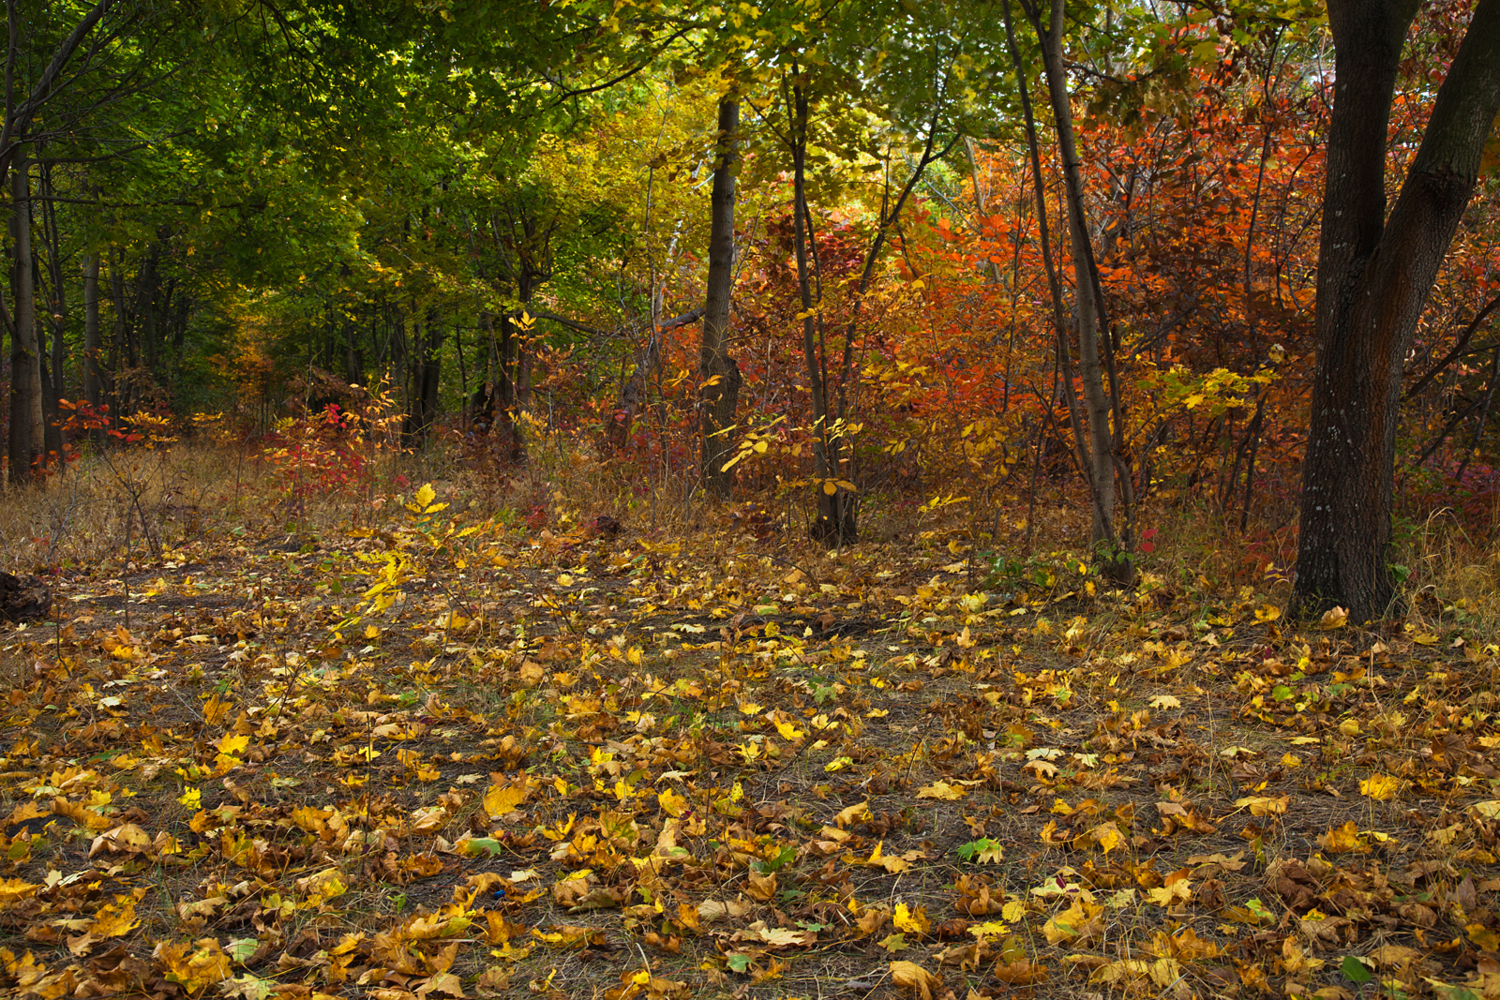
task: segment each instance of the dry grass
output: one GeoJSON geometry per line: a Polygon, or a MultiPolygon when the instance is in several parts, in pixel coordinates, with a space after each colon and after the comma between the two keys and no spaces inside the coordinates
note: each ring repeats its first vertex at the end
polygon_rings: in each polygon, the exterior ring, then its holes
{"type": "Polygon", "coordinates": [[[402,492],[289,500],[270,471],[226,450],[181,447],[151,457],[135,501],[95,466],[11,506],[3,529],[12,541],[65,514],[54,540],[11,557],[25,570],[54,550],[100,571],[62,576],[59,630],[12,632],[3,651],[9,708],[5,808],[44,805],[48,813],[5,827],[13,879],[42,887],[50,870],[86,877],[0,906],[0,958],[32,950],[51,975],[104,985],[127,958],[134,990],[180,994],[158,940],[206,955],[251,939],[255,950],[229,969],[245,987],[400,997],[451,971],[469,996],[896,997],[891,962],[912,961],[945,979],[935,996],[1247,995],[1338,987],[1345,956],[1413,954],[1380,970],[1411,995],[1462,979],[1486,957],[1499,868],[1495,828],[1472,810],[1500,785],[1482,750],[1496,740],[1500,659],[1445,591],[1446,604],[1379,633],[1298,631],[1274,615],[1275,580],[1215,579],[1214,535],[1192,516],[1163,516],[1141,592],[1109,593],[1079,567],[1081,512],[1054,501],[1040,510],[1029,556],[1021,508],[925,512],[904,500],[865,508],[861,545],[830,555],[807,544],[799,504],[764,497],[758,520],[551,441],[523,469],[497,475],[472,457],[431,456],[381,470],[402,492]],[[137,930],[73,952],[68,939],[136,891],[137,930]],[[89,852],[103,829],[128,822],[175,839],[176,849],[89,852]],[[386,611],[355,608],[383,567],[403,567],[386,611]],[[124,538],[127,508],[160,533],[161,557],[124,538]],[[523,783],[519,807],[491,815],[486,791],[523,783]],[[414,514],[405,506],[428,479],[446,510],[414,514]],[[982,865],[958,849],[989,839],[1005,857],[982,865]],[[1374,778],[1395,782],[1391,796],[1361,793],[1374,778]],[[623,524],[617,537],[590,527],[603,515],[623,524]]]}

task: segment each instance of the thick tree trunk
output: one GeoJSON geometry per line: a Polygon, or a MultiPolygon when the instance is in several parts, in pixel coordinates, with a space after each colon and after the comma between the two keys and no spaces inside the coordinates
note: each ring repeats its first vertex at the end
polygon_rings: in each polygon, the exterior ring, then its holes
{"type": "Polygon", "coordinates": [[[733,279],[736,156],[735,145],[739,122],[739,104],[733,97],[722,100],[719,107],[719,132],[711,204],[711,227],[700,362],[702,385],[701,421],[703,478],[709,494],[726,500],[732,493],[733,472],[723,468],[733,447],[729,430],[734,424],[741,378],[737,362],[730,355],[728,340],[733,279]]]}
{"type": "Polygon", "coordinates": [[[1332,0],[1328,8],[1336,52],[1335,100],[1329,136],[1317,295],[1317,359],[1307,451],[1304,461],[1300,535],[1293,612],[1306,615],[1339,604],[1358,622],[1386,613],[1396,595],[1390,562],[1392,500],[1398,408],[1405,360],[1425,302],[1476,184],[1481,156],[1500,105],[1500,0],[1480,0],[1465,37],[1436,98],[1428,125],[1388,221],[1384,216],[1387,125],[1406,32],[1417,6],[1407,0],[1332,0]]]}
{"type": "Polygon", "coordinates": [[[31,244],[31,225],[27,162],[24,156],[17,156],[10,176],[12,207],[10,223],[14,261],[13,294],[14,298],[8,450],[10,484],[30,483],[37,477],[36,463],[44,449],[44,430],[41,411],[42,396],[40,358],[37,341],[34,278],[31,244]]]}

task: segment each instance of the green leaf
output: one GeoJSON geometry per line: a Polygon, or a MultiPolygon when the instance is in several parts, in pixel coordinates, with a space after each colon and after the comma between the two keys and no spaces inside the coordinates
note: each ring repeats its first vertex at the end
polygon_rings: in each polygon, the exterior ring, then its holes
{"type": "Polygon", "coordinates": [[[226,951],[235,962],[243,964],[253,957],[259,947],[259,940],[250,936],[245,938],[232,939],[226,951]]]}
{"type": "Polygon", "coordinates": [[[1344,958],[1341,964],[1341,971],[1345,978],[1356,984],[1363,984],[1374,980],[1374,972],[1357,956],[1349,955],[1344,958]]]}
{"type": "Polygon", "coordinates": [[[472,838],[463,842],[463,850],[471,856],[483,854],[490,856],[500,855],[504,850],[503,845],[495,838],[472,838]]]}

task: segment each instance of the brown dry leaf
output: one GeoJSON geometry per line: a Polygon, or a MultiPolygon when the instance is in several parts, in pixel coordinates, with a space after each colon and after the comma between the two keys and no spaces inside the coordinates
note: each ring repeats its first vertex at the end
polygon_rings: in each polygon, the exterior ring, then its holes
{"type": "Polygon", "coordinates": [[[102,852],[119,853],[150,853],[153,841],[143,828],[134,823],[125,823],[107,831],[94,839],[89,852],[90,859],[102,852]]]}
{"type": "Polygon", "coordinates": [[[1281,961],[1288,974],[1294,976],[1302,976],[1315,971],[1325,964],[1325,960],[1321,959],[1308,957],[1294,937],[1288,937],[1283,940],[1281,961]]]}
{"type": "Polygon", "coordinates": [[[749,875],[749,884],[746,890],[747,894],[759,902],[769,902],[775,899],[778,889],[778,882],[775,873],[764,875],[751,871],[749,875]]]}
{"type": "Polygon", "coordinates": [[[595,880],[589,872],[585,870],[563,879],[554,884],[551,890],[554,900],[558,905],[569,908],[580,904],[588,895],[595,880]]]}
{"type": "Polygon", "coordinates": [[[1319,622],[1319,626],[1324,629],[1335,629],[1344,626],[1347,622],[1349,614],[1348,609],[1341,607],[1334,607],[1324,613],[1319,622]]]}
{"type": "Polygon", "coordinates": [[[705,923],[710,923],[731,918],[737,918],[747,915],[751,910],[750,904],[742,900],[705,900],[697,905],[696,910],[698,919],[705,923]]]}
{"type": "Polygon", "coordinates": [[[731,937],[731,941],[757,941],[762,942],[773,948],[782,947],[807,946],[817,943],[817,932],[784,928],[768,927],[765,921],[757,920],[744,930],[737,932],[731,937]]]}
{"type": "Polygon", "coordinates": [[[897,986],[918,993],[923,1000],[932,1000],[935,989],[940,989],[943,984],[942,978],[909,961],[892,961],[889,966],[892,979],[897,986]]]}
{"type": "Polygon", "coordinates": [[[878,932],[892,916],[890,908],[882,903],[863,908],[856,918],[856,924],[862,936],[870,936],[878,932]]]}
{"type": "Polygon", "coordinates": [[[413,821],[409,829],[413,835],[423,835],[434,834],[445,827],[449,821],[450,815],[447,809],[440,806],[420,807],[412,812],[413,821]]]}
{"type": "Polygon", "coordinates": [[[416,995],[424,998],[433,995],[461,998],[465,997],[459,977],[449,971],[444,970],[429,977],[426,982],[416,989],[416,995]]]}
{"type": "Polygon", "coordinates": [[[868,801],[864,800],[847,807],[835,815],[835,823],[840,828],[846,828],[854,823],[869,819],[871,815],[868,806],[868,801]]]}
{"type": "Polygon", "coordinates": [[[1388,944],[1375,948],[1367,956],[1383,967],[1399,966],[1405,963],[1421,958],[1423,953],[1415,949],[1400,945],[1388,944]]]}

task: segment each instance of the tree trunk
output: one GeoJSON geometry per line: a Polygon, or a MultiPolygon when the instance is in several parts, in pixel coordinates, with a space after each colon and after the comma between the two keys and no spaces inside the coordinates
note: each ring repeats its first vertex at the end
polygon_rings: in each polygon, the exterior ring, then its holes
{"type": "Polygon", "coordinates": [[[414,324],[413,339],[415,348],[411,355],[412,370],[411,413],[406,423],[405,446],[411,448],[425,447],[429,440],[431,430],[436,418],[441,367],[440,352],[443,340],[443,332],[434,309],[428,308],[424,322],[414,324]]]}
{"type": "Polygon", "coordinates": [[[96,251],[85,255],[83,267],[84,325],[83,396],[90,407],[97,409],[102,401],[102,385],[100,373],[100,356],[101,344],[100,333],[99,288],[100,259],[96,251]]]}
{"type": "Polygon", "coordinates": [[[1291,609],[1301,616],[1340,604],[1356,622],[1383,616],[1395,597],[1390,548],[1397,417],[1404,365],[1425,302],[1476,185],[1481,156],[1500,105],[1500,0],[1481,0],[1434,103],[1429,122],[1388,220],[1385,216],[1387,126],[1406,33],[1418,6],[1408,0],[1331,0],[1328,14],[1336,51],[1335,96],[1328,141],[1326,189],[1321,233],[1316,316],[1317,361],[1303,480],[1297,573],[1291,609]]]}
{"type": "Polygon", "coordinates": [[[31,225],[27,159],[18,155],[10,175],[12,208],[10,223],[14,260],[13,294],[14,298],[8,452],[10,484],[32,483],[37,475],[36,463],[44,449],[40,360],[37,342],[34,277],[31,247],[31,225]]]}
{"type": "Polygon", "coordinates": [[[723,468],[733,447],[729,433],[734,424],[741,378],[737,362],[730,355],[728,342],[733,276],[736,159],[735,146],[739,122],[739,104],[731,97],[722,100],[719,107],[719,134],[712,192],[711,228],[700,363],[702,383],[701,425],[702,439],[702,468],[707,491],[716,498],[727,499],[732,493],[733,471],[723,468]]]}
{"type": "MultiPolygon", "coordinates": [[[[831,432],[827,393],[826,369],[819,348],[822,319],[812,289],[812,265],[808,258],[808,245],[814,238],[806,192],[806,160],[810,109],[807,95],[800,85],[792,84],[787,95],[789,134],[794,170],[794,251],[802,316],[804,361],[813,413],[812,435],[817,514],[811,533],[815,539],[831,546],[853,543],[858,539],[853,494],[837,485],[839,478],[831,432]]],[[[791,76],[797,76],[798,68],[794,63],[791,76]]]]}
{"type": "Polygon", "coordinates": [[[50,299],[46,312],[50,343],[49,351],[44,355],[46,371],[42,383],[45,453],[48,464],[63,462],[63,438],[60,401],[64,392],[65,335],[67,324],[66,282],[63,274],[61,237],[57,222],[50,166],[43,165],[41,171],[41,189],[46,198],[43,208],[43,230],[47,253],[47,270],[50,288],[50,299]]]}
{"type": "MultiPolygon", "coordinates": [[[[513,465],[525,462],[525,447],[515,420],[517,400],[515,380],[518,366],[519,337],[513,313],[501,316],[500,335],[492,350],[496,357],[493,407],[495,415],[493,425],[499,443],[498,447],[502,460],[513,465]]],[[[494,338],[493,325],[490,336],[494,338]]]]}
{"type": "Polygon", "coordinates": [[[1085,209],[1062,47],[1064,0],[1052,0],[1049,23],[1044,30],[1038,14],[1033,19],[1040,38],[1047,87],[1054,117],[1064,181],[1071,250],[1075,276],[1075,307],[1079,352],[1079,372],[1083,392],[1089,444],[1086,469],[1092,504],[1092,538],[1096,556],[1110,579],[1126,586],[1134,581],[1134,564],[1115,527],[1115,456],[1111,401],[1105,383],[1100,341],[1100,304],[1096,298],[1099,288],[1085,209]]]}

